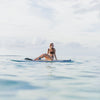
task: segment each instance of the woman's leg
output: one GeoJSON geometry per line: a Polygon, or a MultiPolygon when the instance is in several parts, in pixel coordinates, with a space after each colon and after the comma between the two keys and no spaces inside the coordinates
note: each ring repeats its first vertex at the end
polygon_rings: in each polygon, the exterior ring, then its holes
{"type": "Polygon", "coordinates": [[[43,54],[41,55],[35,59],[33,60],[40,60],[40,58],[44,58],[49,61],[50,61],[54,60],[47,54],[43,54]]]}

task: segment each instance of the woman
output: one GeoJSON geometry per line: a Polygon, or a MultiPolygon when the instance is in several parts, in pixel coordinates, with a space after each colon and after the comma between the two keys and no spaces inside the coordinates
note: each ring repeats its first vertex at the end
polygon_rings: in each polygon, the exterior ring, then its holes
{"type": "Polygon", "coordinates": [[[33,60],[41,60],[41,58],[45,58],[45,60],[49,61],[53,61],[54,60],[54,56],[57,61],[56,53],[56,49],[54,48],[54,44],[52,43],[50,43],[49,50],[48,48],[47,54],[43,54],[38,57],[35,59],[33,60]]]}

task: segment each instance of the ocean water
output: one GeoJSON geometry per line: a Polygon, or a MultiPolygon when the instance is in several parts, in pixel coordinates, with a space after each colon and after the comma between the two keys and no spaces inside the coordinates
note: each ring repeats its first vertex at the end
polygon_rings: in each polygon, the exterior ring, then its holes
{"type": "Polygon", "coordinates": [[[71,59],[75,62],[66,63],[62,63],[56,62],[52,63],[48,62],[17,62],[11,61],[15,59],[18,60],[23,60],[24,58],[23,56],[19,56],[9,55],[10,56],[4,55],[6,56],[0,56],[0,100],[100,100],[100,57],[74,57],[71,59]]]}

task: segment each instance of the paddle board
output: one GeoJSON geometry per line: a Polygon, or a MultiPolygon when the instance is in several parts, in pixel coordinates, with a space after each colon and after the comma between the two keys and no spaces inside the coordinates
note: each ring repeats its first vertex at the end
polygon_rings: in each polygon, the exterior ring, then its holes
{"type": "Polygon", "coordinates": [[[50,61],[42,60],[38,60],[36,61],[30,58],[25,58],[26,61],[30,61],[39,62],[72,62],[72,60],[71,59],[67,60],[56,60],[50,61]]]}

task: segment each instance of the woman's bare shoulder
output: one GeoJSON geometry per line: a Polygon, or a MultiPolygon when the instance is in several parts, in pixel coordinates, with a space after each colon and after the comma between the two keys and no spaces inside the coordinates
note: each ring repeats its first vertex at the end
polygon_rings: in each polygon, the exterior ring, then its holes
{"type": "Polygon", "coordinates": [[[48,50],[49,52],[49,47],[48,50]]]}
{"type": "Polygon", "coordinates": [[[56,50],[55,47],[54,50],[56,50]]]}
{"type": "Polygon", "coordinates": [[[57,51],[55,50],[57,49],[53,48],[54,51],[57,51]]]}

